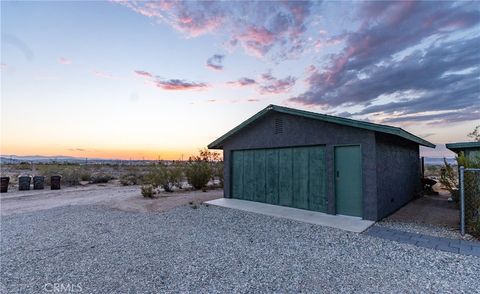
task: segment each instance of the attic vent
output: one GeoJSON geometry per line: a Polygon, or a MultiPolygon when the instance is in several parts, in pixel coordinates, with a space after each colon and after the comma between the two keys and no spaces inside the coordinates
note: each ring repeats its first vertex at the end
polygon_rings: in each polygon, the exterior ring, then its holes
{"type": "Polygon", "coordinates": [[[281,118],[276,118],[275,121],[275,125],[274,134],[282,134],[283,132],[283,119],[281,118]]]}

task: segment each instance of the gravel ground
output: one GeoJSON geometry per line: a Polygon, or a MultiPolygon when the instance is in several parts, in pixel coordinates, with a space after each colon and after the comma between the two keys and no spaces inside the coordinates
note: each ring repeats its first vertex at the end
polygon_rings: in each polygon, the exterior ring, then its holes
{"type": "Polygon", "coordinates": [[[84,293],[193,292],[213,293],[270,292],[377,292],[416,293],[420,292],[441,293],[477,293],[480,288],[480,258],[471,257],[417,247],[335,229],[224,208],[203,205],[195,210],[187,206],[176,208],[164,213],[136,213],[113,210],[97,206],[70,206],[3,217],[1,225],[1,290],[6,293],[40,293],[55,283],[59,285],[81,287],[84,293]]]}

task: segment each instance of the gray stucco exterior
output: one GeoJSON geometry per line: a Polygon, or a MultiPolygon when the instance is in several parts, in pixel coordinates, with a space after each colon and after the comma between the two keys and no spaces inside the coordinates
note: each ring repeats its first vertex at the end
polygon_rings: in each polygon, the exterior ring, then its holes
{"type": "Polygon", "coordinates": [[[357,145],[361,146],[362,162],[363,218],[370,220],[378,220],[393,212],[411,200],[420,187],[419,144],[391,135],[383,135],[374,131],[317,120],[284,113],[270,112],[231,136],[223,143],[224,167],[224,197],[231,198],[231,155],[233,150],[238,150],[318,145],[324,145],[326,152],[327,178],[328,213],[336,215],[334,167],[334,147],[341,145],[357,145]],[[275,134],[275,124],[281,119],[283,126],[283,132],[275,134]]]}
{"type": "Polygon", "coordinates": [[[390,135],[380,133],[376,133],[376,149],[377,173],[378,217],[381,218],[387,216],[406,204],[414,198],[416,194],[420,192],[421,186],[420,178],[421,174],[419,146],[413,142],[390,135]]]}

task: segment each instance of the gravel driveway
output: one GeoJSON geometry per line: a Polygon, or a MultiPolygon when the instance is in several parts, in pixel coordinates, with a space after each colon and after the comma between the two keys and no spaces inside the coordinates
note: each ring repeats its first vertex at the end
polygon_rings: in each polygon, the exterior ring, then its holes
{"type": "Polygon", "coordinates": [[[179,207],[163,213],[137,213],[114,210],[99,206],[70,206],[2,217],[1,230],[1,278],[0,293],[41,293],[51,289],[52,285],[69,286],[87,293],[184,292],[226,293],[243,292],[390,292],[407,293],[430,292],[477,292],[480,287],[480,258],[466,256],[431,250],[334,229],[219,207],[204,206],[194,209],[187,206],[179,207]]]}

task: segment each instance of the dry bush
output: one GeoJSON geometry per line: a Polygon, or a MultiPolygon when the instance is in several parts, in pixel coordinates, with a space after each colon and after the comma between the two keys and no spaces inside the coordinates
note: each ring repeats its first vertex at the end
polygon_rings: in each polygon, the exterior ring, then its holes
{"type": "Polygon", "coordinates": [[[51,185],[51,176],[56,175],[61,175],[61,184],[68,186],[74,186],[79,185],[82,180],[91,176],[87,168],[79,165],[68,164],[64,165],[58,164],[46,164],[42,165],[38,165],[37,168],[39,175],[45,176],[45,181],[46,185],[51,185]]]}
{"type": "Polygon", "coordinates": [[[155,193],[154,188],[152,185],[143,185],[145,186],[141,186],[141,193],[143,197],[148,198],[153,198],[155,193]]]}
{"type": "Polygon", "coordinates": [[[188,182],[194,189],[198,190],[204,188],[208,183],[212,177],[212,169],[210,163],[200,158],[190,158],[189,162],[185,165],[185,174],[188,182]]]}
{"type": "Polygon", "coordinates": [[[91,178],[90,183],[96,184],[101,183],[107,183],[114,178],[110,175],[105,173],[100,173],[93,175],[91,178]]]}
{"type": "Polygon", "coordinates": [[[181,165],[173,165],[169,166],[164,164],[160,164],[155,166],[154,166],[146,176],[145,178],[145,182],[155,188],[161,187],[167,192],[173,192],[173,189],[175,186],[181,188],[181,183],[183,176],[183,171],[181,165]]]}
{"type": "Polygon", "coordinates": [[[143,181],[143,176],[135,173],[129,173],[121,176],[120,177],[120,183],[124,186],[134,185],[141,184],[143,181]]]}

